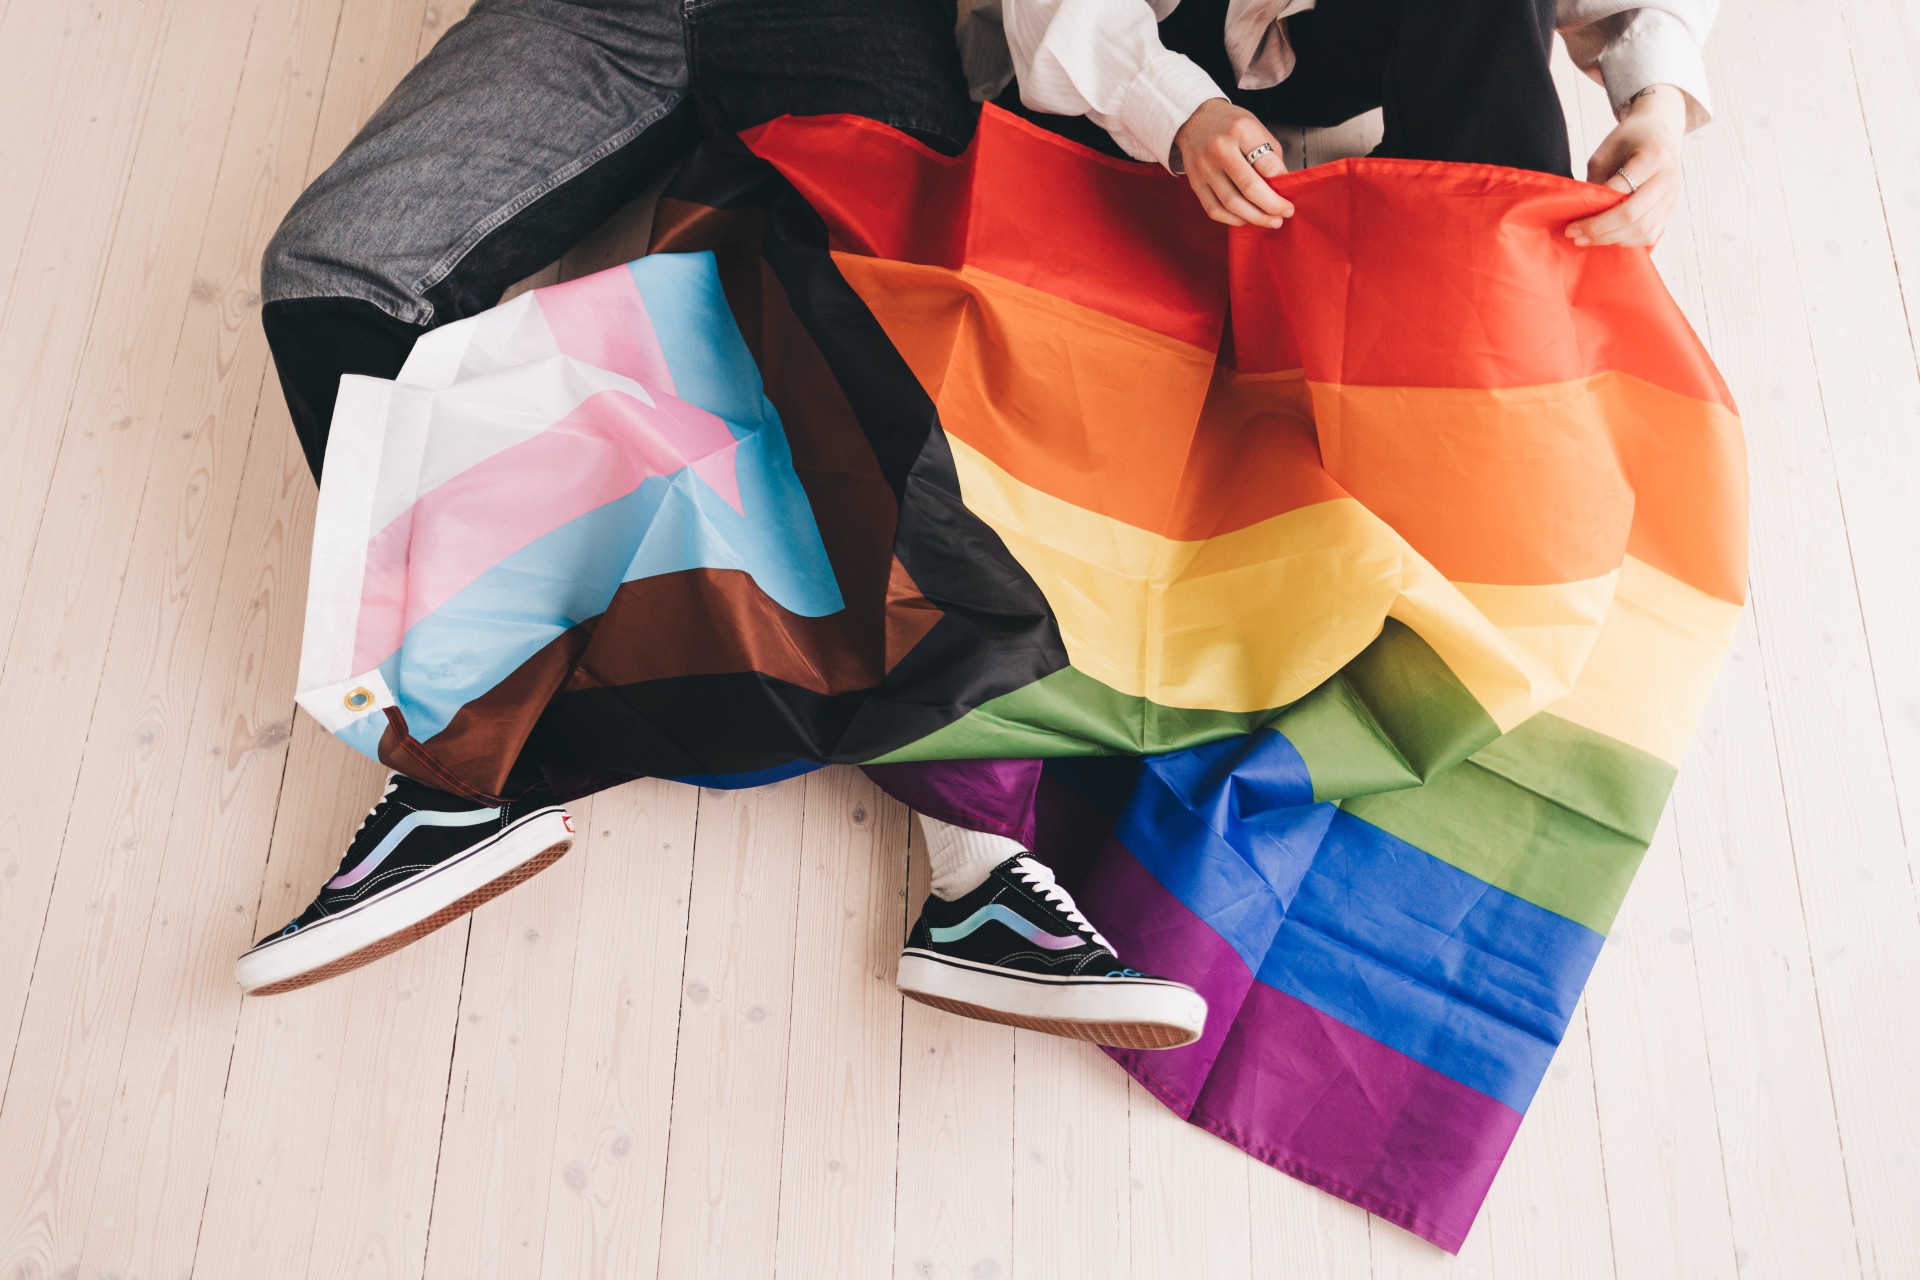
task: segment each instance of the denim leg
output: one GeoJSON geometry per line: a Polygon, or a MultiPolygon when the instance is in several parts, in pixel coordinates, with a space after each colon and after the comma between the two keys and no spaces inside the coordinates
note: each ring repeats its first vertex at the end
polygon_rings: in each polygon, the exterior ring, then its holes
{"type": "Polygon", "coordinates": [[[294,421],[317,477],[340,375],[347,372],[392,377],[420,332],[493,306],[506,286],[551,262],[676,161],[696,141],[679,0],[635,0],[571,3],[560,0],[481,0],[402,81],[340,157],[300,196],[268,247],[262,265],[263,320],[294,421]]]}

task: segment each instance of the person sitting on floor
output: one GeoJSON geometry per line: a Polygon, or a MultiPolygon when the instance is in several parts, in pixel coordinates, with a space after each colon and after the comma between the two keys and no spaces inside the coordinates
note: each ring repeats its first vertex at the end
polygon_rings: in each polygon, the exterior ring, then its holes
{"type": "MultiPolygon", "coordinates": [[[[684,9],[674,0],[483,0],[408,74],[343,153],[298,199],[267,248],[262,267],[263,322],[295,428],[318,480],[342,374],[395,378],[421,334],[494,306],[509,285],[543,268],[671,169],[706,132],[733,133],[782,115],[857,114],[887,123],[950,155],[970,140],[976,116],[957,51],[953,0],[714,0],[684,9]]],[[[953,1012],[1100,1042],[1152,1049],[1195,1040],[1205,1023],[1205,1001],[1189,987],[1127,969],[1044,864],[1027,855],[1038,762],[963,762],[875,767],[879,784],[921,810],[933,887],[900,964],[902,990],[953,1012]]],[[[573,819],[536,773],[505,797],[461,796],[396,772],[311,905],[238,958],[235,979],[255,995],[288,991],[352,970],[442,927],[548,866],[571,847],[573,819]]]]}

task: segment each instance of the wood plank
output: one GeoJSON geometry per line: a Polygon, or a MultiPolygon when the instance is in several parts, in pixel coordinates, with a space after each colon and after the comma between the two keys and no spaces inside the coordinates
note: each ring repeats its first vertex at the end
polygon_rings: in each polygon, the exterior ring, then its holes
{"type": "MultiPolygon", "coordinates": [[[[955,1016],[914,1001],[904,1001],[901,1041],[898,1176],[893,1274],[897,1280],[966,1280],[1012,1275],[1014,1033],[1011,1028],[955,1016]]],[[[908,901],[910,918],[916,918],[929,889],[924,835],[916,818],[912,826],[908,901]]]]}
{"type": "Polygon", "coordinates": [[[349,985],[350,1005],[340,1031],[342,1043],[307,1271],[309,1277],[412,1277],[422,1273],[448,1092],[453,1030],[471,930],[463,920],[337,981],[349,985]]]}
{"type": "MultiPolygon", "coordinates": [[[[1707,276],[1709,317],[1728,378],[1744,410],[1754,466],[1754,606],[1821,1026],[1849,1175],[1846,1186],[1865,1261],[1880,1275],[1920,1270],[1920,1240],[1909,1207],[1920,1195],[1920,1163],[1894,1163],[1920,1129],[1919,1071],[1887,1012],[1907,999],[1920,971],[1920,928],[1863,611],[1890,590],[1877,537],[1912,539],[1912,513],[1896,514],[1863,469],[1918,456],[1903,449],[1879,459],[1852,455],[1893,442],[1893,433],[1858,432],[1851,424],[1879,402],[1861,399],[1859,383],[1896,408],[1920,403],[1906,344],[1891,353],[1869,325],[1901,322],[1890,279],[1871,279],[1873,260],[1889,271],[1884,228],[1863,228],[1843,207],[1875,196],[1858,115],[1827,111],[1821,128],[1801,114],[1851,78],[1840,26],[1767,2],[1727,15],[1712,55],[1729,142],[1737,144],[1752,204],[1727,208],[1732,182],[1710,183],[1704,225],[1750,236],[1726,246],[1739,269],[1707,276]],[[1882,495],[1869,503],[1879,520],[1849,537],[1849,492],[1882,495]],[[1773,90],[1788,65],[1822,83],[1782,102],[1773,90]],[[1847,347],[1858,346],[1881,368],[1864,368],[1847,347]]],[[[1913,619],[1911,600],[1896,609],[1913,619]]]]}
{"type": "Polygon", "coordinates": [[[1252,1272],[1257,1280],[1290,1280],[1294,1277],[1321,1277],[1331,1280],[1365,1277],[1371,1275],[1370,1216],[1364,1210],[1259,1163],[1249,1163],[1248,1180],[1252,1272]]]}
{"type": "MultiPolygon", "coordinates": [[[[297,665],[312,486],[283,408],[263,414],[242,485],[235,480],[259,389],[264,351],[254,350],[251,370],[197,434],[206,449],[208,513],[239,501],[221,580],[202,589],[217,600],[209,637],[180,642],[204,664],[187,731],[168,743],[183,752],[173,813],[164,820],[165,854],[149,899],[152,905],[112,1107],[113,1119],[86,1226],[82,1275],[183,1275],[193,1270],[242,1004],[231,963],[260,933],[261,850],[270,844],[289,758],[290,690],[297,665]]],[[[286,885],[267,906],[274,926],[301,908],[312,882],[286,885]]],[[[366,766],[347,772],[325,769],[320,784],[351,787],[366,766]]],[[[311,1111],[316,1102],[308,1089],[293,1089],[280,1104],[311,1111]]],[[[301,1039],[269,1035],[263,1047],[292,1052],[301,1039]]],[[[358,815],[344,809],[334,815],[344,841],[358,815]]],[[[276,1163],[233,1170],[257,1196],[252,1176],[276,1163]]],[[[277,1129],[245,1134],[247,1142],[283,1136],[277,1129]]],[[[308,753],[321,739],[310,724],[306,732],[308,753]]],[[[337,791],[326,790],[328,806],[339,810],[337,791]]],[[[330,1054],[338,1045],[321,1042],[313,1052],[330,1054]]]]}
{"type": "Polygon", "coordinates": [[[1751,41],[1722,70],[1750,93],[1788,64],[1806,77],[1805,91],[1767,102],[1766,126],[1747,133],[1756,183],[1775,183],[1787,230],[1820,397],[1805,423],[1838,492],[1831,508],[1845,521],[1835,559],[1810,566],[1799,543],[1793,573],[1838,579],[1820,601],[1846,624],[1837,632],[1797,611],[1783,646],[1763,627],[1771,688],[1798,695],[1775,701],[1806,918],[1864,1275],[1882,1277],[1920,1275],[1920,1161],[1910,1157],[1920,1130],[1920,1064],[1911,1050],[1911,1033],[1888,1010],[1911,1005],[1920,976],[1920,907],[1907,831],[1920,816],[1920,602],[1915,593],[1914,551],[1920,547],[1920,505],[1912,500],[1912,479],[1920,470],[1920,377],[1845,27],[1828,15],[1769,0],[1745,12],[1737,26],[1751,41]]]}
{"type": "Polygon", "coordinates": [[[1029,1031],[1015,1032],[1015,1145],[1013,1262],[1015,1275],[1103,1280],[1130,1273],[1131,1185],[1129,1146],[1129,1078],[1099,1050],[1089,1045],[1029,1031]]]}
{"type": "Polygon", "coordinates": [[[473,913],[461,990],[444,1125],[437,1144],[439,1176],[434,1183],[425,1270],[426,1277],[534,1277],[540,1274],[565,1062],[569,1050],[572,984],[579,955],[579,929],[594,816],[591,799],[572,808],[578,829],[573,850],[547,870],[473,913]]]}
{"type": "Polygon", "coordinates": [[[1729,660],[1676,788],[1672,811],[1681,859],[1735,1250],[1742,1274],[1843,1276],[1857,1273],[1854,1231],[1809,955],[1755,621],[1751,610],[1741,622],[1729,660]]]}
{"type": "MultiPolygon", "coordinates": [[[[73,376],[81,359],[110,249],[115,213],[132,167],[169,11],[164,3],[99,16],[83,37],[82,69],[63,98],[48,147],[66,161],[35,196],[35,213],[27,217],[20,261],[32,264],[28,279],[13,279],[0,303],[0,385],[9,389],[0,413],[0,695],[8,689],[4,675],[31,554],[71,399],[73,376]],[[66,219],[51,216],[62,203],[81,206],[66,219]],[[105,128],[91,127],[103,110],[111,116],[105,128]]],[[[58,859],[50,857],[43,796],[28,809],[0,805],[0,1031],[12,1043],[18,1034],[58,859]]],[[[14,679],[54,686],[70,674],[64,661],[49,668],[40,653],[14,679]]],[[[62,713],[57,726],[73,728],[62,713]]],[[[71,796],[71,778],[59,796],[71,796]]]]}
{"type": "Polygon", "coordinates": [[[41,185],[54,154],[56,133],[67,116],[68,95],[78,67],[107,56],[102,41],[106,32],[144,16],[96,1],[91,4],[10,4],[0,18],[0,115],[10,126],[0,137],[0,314],[4,314],[4,301],[25,264],[23,255],[41,185]]]}
{"type": "MultiPolygon", "coordinates": [[[[344,1058],[357,1045],[348,1028],[356,983],[346,977],[286,994],[241,1002],[193,1274],[217,1280],[308,1275],[329,1144],[335,1139],[334,1104],[344,1058]]],[[[301,911],[383,788],[385,773],[378,765],[345,748],[306,717],[297,718],[253,932],[262,933],[301,911]]],[[[303,470],[296,448],[288,442],[285,453],[303,470]]]]}
{"type": "MultiPolygon", "coordinates": [[[[252,941],[261,859],[270,837],[286,750],[307,551],[300,497],[312,489],[276,390],[269,391],[259,456],[245,454],[268,357],[254,318],[259,250],[304,181],[320,99],[301,84],[322,84],[339,27],[339,4],[271,8],[251,37],[241,94],[207,232],[141,518],[143,523],[121,613],[140,618],[143,583],[199,617],[219,594],[210,644],[203,628],[174,627],[162,611],[160,632],[204,674],[190,734],[164,736],[150,754],[189,753],[175,809],[115,1097],[118,1111],[87,1227],[83,1269],[128,1274],[185,1271],[192,1262],[239,1010],[230,961],[252,941]],[[222,749],[204,754],[187,746],[210,742],[222,749]],[[227,538],[237,502],[239,532],[227,538]],[[239,484],[244,458],[251,483],[239,484]]],[[[119,660],[110,654],[103,709],[145,705],[111,685],[119,660]]]]}
{"type": "Polygon", "coordinates": [[[1135,1081],[1129,1081],[1130,1250],[1132,1275],[1141,1280],[1189,1273],[1220,1280],[1255,1276],[1249,1178],[1268,1171],[1232,1145],[1184,1121],[1135,1081]]]}
{"type": "MultiPolygon", "coordinates": [[[[75,394],[79,367],[89,346],[124,204],[141,209],[173,185],[162,155],[138,151],[155,85],[165,81],[177,95],[192,60],[185,52],[164,63],[159,56],[178,6],[165,0],[138,6],[112,6],[85,28],[82,60],[54,119],[48,172],[38,186],[18,259],[21,267],[0,299],[0,384],[9,390],[0,410],[0,637],[0,663],[7,663],[16,623],[24,611],[23,590],[75,394]],[[140,186],[130,186],[136,167],[143,171],[140,186]]],[[[16,972],[13,949],[23,935],[13,919],[0,918],[0,975],[16,972]]],[[[103,433],[129,415],[96,413],[79,428],[103,433]]],[[[19,1008],[0,993],[0,1026],[16,1026],[19,1008]]],[[[122,318],[104,312],[108,333],[123,334],[122,318]]],[[[41,670],[39,679],[51,683],[67,673],[60,667],[41,670]]],[[[0,855],[11,858],[5,831],[0,829],[0,855]]],[[[29,670],[45,656],[35,655],[16,664],[29,670]]]]}
{"type": "Polygon", "coordinates": [[[637,1280],[655,1274],[661,1251],[669,1129],[671,1125],[699,792],[682,784],[650,779],[592,797],[593,843],[584,862],[586,881],[578,935],[565,1063],[551,1164],[542,1171],[547,1230],[541,1271],[556,1280],[637,1280]]]}
{"type": "Polygon", "coordinates": [[[659,1274],[672,1277],[770,1275],[775,1262],[789,1035],[793,1012],[796,906],[800,892],[802,824],[806,780],[801,778],[750,791],[705,791],[700,802],[668,1157],[659,1274]]]}
{"type": "MultiPolygon", "coordinates": [[[[29,911],[39,890],[45,922],[13,918],[21,950],[43,940],[32,962],[0,978],[0,1003],[17,1010],[31,980],[0,1113],[0,1148],[16,1154],[0,1167],[0,1258],[22,1267],[66,1267],[76,1262],[105,1133],[145,930],[134,925],[149,902],[174,788],[176,752],[154,750],[186,717],[200,664],[189,646],[173,653],[166,632],[154,636],[148,617],[130,627],[114,686],[122,698],[109,708],[85,789],[76,794],[106,655],[188,299],[187,294],[221,150],[217,144],[194,151],[191,161],[165,158],[180,136],[200,131],[221,139],[234,110],[241,62],[253,16],[249,3],[207,8],[171,26],[164,52],[177,60],[195,48],[210,53],[228,74],[169,73],[159,78],[130,186],[154,200],[138,232],[118,237],[101,300],[115,323],[100,325],[79,369],[85,384],[73,407],[77,425],[63,443],[46,522],[47,542],[34,558],[8,679],[0,680],[0,712],[38,726],[34,751],[7,769],[0,796],[9,836],[35,852],[12,905],[29,911]]],[[[153,613],[164,603],[167,563],[155,555],[159,580],[136,583],[134,609],[153,613]]],[[[210,598],[174,610],[200,633],[208,623],[210,598]]]]}
{"type": "MultiPolygon", "coordinates": [[[[418,1274],[423,1266],[450,1076],[452,1039],[471,924],[470,917],[349,976],[353,997],[342,1033],[349,1047],[341,1059],[321,1196],[317,1203],[310,1276],[394,1276],[418,1274]]],[[[380,23],[360,48],[343,45],[336,53],[315,148],[316,157],[335,154],[437,32],[426,30],[425,4],[408,0],[379,10],[380,23]]]]}
{"type": "Polygon", "coordinates": [[[1490,1230],[1493,1270],[1500,1276],[1611,1277],[1616,1274],[1584,1004],[1577,1009],[1527,1112],[1526,1117],[1482,1210],[1479,1231],[1490,1230]]]}
{"type": "MultiPolygon", "coordinates": [[[[327,1225],[326,1243],[358,1250],[373,1235],[420,1267],[430,1183],[418,1204],[417,1248],[404,1221],[396,1231],[375,1214],[361,1219],[337,1189],[330,1200],[322,1194],[336,1091],[343,1071],[357,1092],[343,1109],[338,1128],[349,1133],[394,1101],[375,1090],[367,1107],[366,1083],[386,1083],[365,1057],[367,1043],[379,1033],[380,1001],[362,998],[356,1019],[355,993],[407,969],[409,1000],[416,985],[430,994],[445,988],[415,970],[420,958],[404,953],[354,976],[284,996],[243,1003],[202,1231],[199,1273],[214,1275],[284,1274],[308,1270],[319,1224],[327,1225]],[[355,1239],[355,1221],[365,1221],[365,1238],[355,1239]],[[343,1053],[343,1046],[360,1046],[359,1055],[343,1053]]],[[[344,748],[303,718],[298,720],[259,909],[261,920],[285,920],[302,908],[380,789],[384,770],[344,748]]],[[[326,166],[412,61],[422,6],[350,0],[340,19],[338,44],[327,74],[308,174],[326,166]]],[[[273,411],[282,414],[274,443],[279,484],[274,515],[304,559],[310,537],[312,492],[276,394],[270,394],[273,411]]],[[[446,992],[442,1017],[426,1016],[385,1032],[386,1042],[418,1045],[414,1031],[453,1024],[452,992],[446,992]]],[[[399,1215],[415,1210],[382,1175],[346,1187],[363,1195],[388,1195],[399,1215]]],[[[441,1092],[431,1110],[437,1124],[424,1149],[435,1147],[448,1058],[439,1060],[441,1092]]],[[[420,954],[432,957],[447,945],[445,930],[420,954]]],[[[290,705],[292,667],[278,696],[290,705]]],[[[400,1172],[414,1172],[417,1163],[402,1158],[400,1172]]]]}
{"type": "Polygon", "coordinates": [[[892,1266],[903,1003],[894,982],[905,930],[908,812],[855,768],[839,766],[807,774],[792,1002],[797,1015],[790,1033],[775,1275],[794,1276],[881,1276],[892,1266]]]}
{"type": "Polygon", "coordinates": [[[1702,1023],[1700,978],[1697,973],[1676,829],[1671,813],[1661,825],[1610,934],[1584,998],[1590,1040],[1617,1274],[1638,1277],[1733,1277],[1737,1270],[1713,1088],[1702,1023]]]}
{"type": "Polygon", "coordinates": [[[1494,1254],[1497,1230],[1484,1209],[1469,1235],[1459,1255],[1449,1255],[1426,1241],[1386,1221],[1376,1218],[1370,1220],[1371,1277],[1375,1280],[1431,1280],[1436,1276],[1451,1280],[1492,1280],[1497,1275],[1494,1254]]]}
{"type": "Polygon", "coordinates": [[[1870,146],[1881,212],[1900,281],[1910,343],[1920,326],[1920,301],[1913,282],[1920,280],[1920,105],[1916,104],[1913,86],[1920,81],[1920,30],[1910,6],[1886,0],[1846,0],[1838,7],[1845,25],[1860,114],[1870,146]]]}

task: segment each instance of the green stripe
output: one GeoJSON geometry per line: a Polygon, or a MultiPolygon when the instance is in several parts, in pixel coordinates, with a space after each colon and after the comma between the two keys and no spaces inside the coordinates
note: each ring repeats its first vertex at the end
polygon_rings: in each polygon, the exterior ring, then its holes
{"type": "Polygon", "coordinates": [[[1474,755],[1472,763],[1644,844],[1652,840],[1678,772],[1674,766],[1644,751],[1546,712],[1531,718],[1474,755]]]}
{"type": "Polygon", "coordinates": [[[1239,713],[1165,707],[1143,698],[1126,695],[1075,669],[1069,667],[979,706],[948,726],[873,761],[879,763],[933,759],[1045,757],[1123,754],[1161,754],[1255,731],[1273,720],[1274,711],[1239,713]]]}
{"type": "Polygon", "coordinates": [[[1344,809],[1478,878],[1604,934],[1609,929],[1658,821],[1674,776],[1672,768],[1645,753],[1550,715],[1536,716],[1467,761],[1412,789],[1345,800],[1344,809]]]}
{"type": "Polygon", "coordinates": [[[1498,737],[1498,727],[1429,645],[1404,624],[1388,618],[1379,636],[1331,679],[1277,717],[1275,725],[1298,749],[1314,782],[1316,800],[1337,799],[1412,787],[1445,771],[1498,737]]]}

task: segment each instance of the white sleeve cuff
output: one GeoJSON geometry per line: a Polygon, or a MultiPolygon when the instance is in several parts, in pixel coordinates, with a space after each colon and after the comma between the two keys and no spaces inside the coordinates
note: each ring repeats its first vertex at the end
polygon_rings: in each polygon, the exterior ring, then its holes
{"type": "Polygon", "coordinates": [[[1600,51],[1596,64],[1616,116],[1635,94],[1653,84],[1672,84],[1687,96],[1687,129],[1694,130],[1712,119],[1706,71],[1699,46],[1690,30],[1677,16],[1660,9],[1644,8],[1634,11],[1623,30],[1600,51]]]}
{"type": "Polygon", "coordinates": [[[1117,116],[1105,123],[1118,144],[1137,158],[1157,161],[1176,174],[1183,171],[1178,158],[1172,154],[1174,136],[1204,101],[1228,96],[1206,73],[1185,56],[1162,50],[1153,55],[1126,89],[1117,116]]]}

